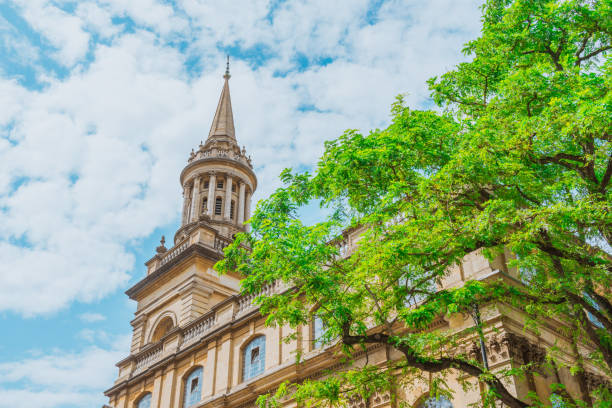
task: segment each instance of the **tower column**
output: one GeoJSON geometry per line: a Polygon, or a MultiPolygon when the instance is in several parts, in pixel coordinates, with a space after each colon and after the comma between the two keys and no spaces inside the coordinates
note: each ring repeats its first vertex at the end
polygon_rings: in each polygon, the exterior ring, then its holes
{"type": "Polygon", "coordinates": [[[224,219],[226,220],[230,220],[230,210],[231,206],[232,190],[232,177],[228,174],[226,178],[225,189],[225,204],[224,219]]]}
{"type": "Polygon", "coordinates": [[[200,203],[199,202],[199,197],[200,177],[195,177],[194,180],[192,194],[191,211],[190,218],[190,222],[195,222],[198,218],[198,213],[197,211],[200,203]]]}
{"type": "Polygon", "coordinates": [[[244,223],[245,197],[245,183],[241,181],[240,184],[238,207],[237,212],[238,210],[237,221],[238,225],[240,226],[244,223]]]}
{"type": "MultiPolygon", "coordinates": [[[[250,206],[251,196],[251,192],[247,192],[246,194],[245,201],[245,215],[244,213],[245,220],[248,220],[250,217],[250,206]]],[[[247,226],[247,231],[250,231],[250,226],[247,226]]]]}
{"type": "Polygon", "coordinates": [[[187,222],[189,213],[190,195],[189,187],[186,183],[183,186],[183,198],[184,200],[182,214],[182,225],[185,225],[187,222]]]}
{"type": "Polygon", "coordinates": [[[208,207],[207,212],[208,216],[212,218],[214,209],[215,201],[216,176],[215,172],[211,172],[210,175],[209,182],[209,186],[207,202],[208,207]]]}

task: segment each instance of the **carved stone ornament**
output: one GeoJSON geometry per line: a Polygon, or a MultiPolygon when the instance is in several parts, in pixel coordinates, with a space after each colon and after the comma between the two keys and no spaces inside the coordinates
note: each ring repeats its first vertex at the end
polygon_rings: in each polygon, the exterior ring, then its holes
{"type": "Polygon", "coordinates": [[[349,398],[347,402],[348,402],[347,407],[350,408],[366,408],[366,404],[362,397],[359,395],[353,395],[353,396],[349,398]]]}
{"type": "Polygon", "coordinates": [[[163,253],[167,252],[167,248],[165,246],[165,237],[162,235],[160,242],[160,245],[156,248],[156,252],[159,254],[163,254],[163,253]]]}
{"type": "Polygon", "coordinates": [[[601,375],[590,372],[586,372],[585,374],[587,385],[589,392],[592,392],[598,388],[602,386],[606,388],[612,393],[612,386],[611,382],[601,375]]]}

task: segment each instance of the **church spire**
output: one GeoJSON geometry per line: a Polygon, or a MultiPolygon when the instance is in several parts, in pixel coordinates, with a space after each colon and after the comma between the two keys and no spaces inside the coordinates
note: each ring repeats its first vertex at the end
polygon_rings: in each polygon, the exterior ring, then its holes
{"type": "Polygon", "coordinates": [[[235,133],[233,115],[229,87],[229,81],[230,77],[229,68],[229,56],[228,54],[225,74],[223,77],[225,80],[219,101],[208,137],[210,139],[216,136],[226,136],[235,139],[235,133]]]}

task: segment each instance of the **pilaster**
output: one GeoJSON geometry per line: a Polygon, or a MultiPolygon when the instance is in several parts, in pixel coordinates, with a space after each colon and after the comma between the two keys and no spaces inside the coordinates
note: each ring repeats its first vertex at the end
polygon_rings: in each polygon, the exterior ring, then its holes
{"type": "Polygon", "coordinates": [[[162,392],[159,401],[159,408],[172,407],[173,405],[173,399],[175,399],[175,367],[172,367],[164,373],[162,383],[162,392]]]}
{"type": "Polygon", "coordinates": [[[160,404],[160,402],[162,394],[162,377],[161,372],[158,372],[155,376],[153,386],[151,404],[150,408],[161,408],[164,406],[160,404]]]}
{"type": "Polygon", "coordinates": [[[228,362],[223,364],[217,364],[216,371],[215,390],[215,394],[220,393],[224,393],[228,391],[230,387],[230,378],[232,371],[232,366],[230,358],[231,356],[231,335],[227,334],[222,337],[217,347],[217,360],[221,362],[228,362]]]}
{"type": "Polygon", "coordinates": [[[130,352],[133,354],[137,353],[143,345],[144,341],[144,335],[146,328],[147,314],[142,313],[130,322],[133,328],[133,332],[130,352]]]}
{"type": "Polygon", "coordinates": [[[212,341],[208,343],[207,357],[204,366],[203,375],[202,394],[202,398],[205,399],[213,395],[214,394],[216,373],[217,353],[217,341],[212,341]]]}
{"type": "Polygon", "coordinates": [[[181,306],[179,320],[179,325],[183,326],[200,316],[209,310],[209,298],[213,291],[209,289],[201,282],[201,278],[195,277],[182,287],[178,291],[181,298],[181,306]]]}

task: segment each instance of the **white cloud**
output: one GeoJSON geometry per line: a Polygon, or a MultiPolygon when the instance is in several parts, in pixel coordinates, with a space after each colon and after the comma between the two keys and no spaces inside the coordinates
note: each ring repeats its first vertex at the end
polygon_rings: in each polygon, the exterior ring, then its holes
{"type": "MultiPolygon", "coordinates": [[[[0,260],[0,309],[28,316],[52,313],[77,301],[90,302],[125,287],[131,275],[144,277],[144,267],[135,264],[129,246],[150,235],[155,228],[178,222],[181,195],[178,177],[191,149],[206,138],[222,84],[223,48],[249,50],[256,46],[272,56],[255,66],[237,58],[232,63],[231,91],[238,141],[252,155],[260,185],[254,199],[263,198],[279,185],[278,174],[284,167],[311,167],[323,150],[323,141],[335,138],[348,128],[368,129],[385,126],[389,118],[389,108],[396,94],[409,92],[408,101],[415,108],[428,97],[425,80],[448,69],[464,58],[459,52],[463,43],[479,34],[478,0],[388,0],[375,12],[370,9],[374,3],[361,0],[286,2],[239,0],[213,3],[201,0],[177,0],[175,5],[161,0],[89,0],[81,2],[38,0],[14,0],[15,8],[53,50],[34,48],[26,35],[20,39],[11,25],[0,17],[0,33],[12,36],[9,45],[17,57],[34,65],[44,86],[41,90],[26,89],[17,79],[0,78],[0,260]],[[51,56],[70,70],[62,80],[39,61],[51,56]],[[189,57],[199,60],[203,73],[192,79],[186,68],[189,57]],[[302,66],[298,59],[314,61],[330,57],[325,66],[302,66]]],[[[91,345],[110,340],[104,331],[85,328],[75,338],[87,346],[83,352],[60,352],[19,361],[0,363],[0,407],[38,407],[87,406],[104,401],[101,391],[111,385],[117,369],[112,365],[129,351],[128,338],[107,350],[91,345]]],[[[78,318],[89,323],[104,320],[103,314],[83,313],[78,318]]]]}
{"type": "Polygon", "coordinates": [[[116,340],[109,349],[90,347],[81,352],[76,352],[57,351],[51,354],[10,362],[0,363],[0,408],[26,408],[37,407],[42,408],[61,407],[66,405],[83,407],[100,406],[106,401],[100,390],[108,388],[116,374],[116,368],[108,362],[117,361],[124,356],[125,351],[129,346],[129,337],[125,336],[116,340]]]}
{"type": "Polygon", "coordinates": [[[82,58],[87,53],[90,36],[82,29],[82,20],[74,15],[70,15],[46,0],[16,0],[22,8],[22,15],[31,26],[42,34],[57,50],[56,56],[58,61],[67,66],[72,66],[82,58]]]}
{"type": "Polygon", "coordinates": [[[87,329],[83,329],[78,332],[77,337],[79,339],[85,340],[87,343],[96,344],[100,343],[107,344],[110,338],[107,332],[103,330],[87,329]]]}
{"type": "Polygon", "coordinates": [[[85,322],[90,323],[98,322],[106,320],[106,316],[103,315],[99,313],[93,313],[87,312],[89,313],[84,313],[80,315],[79,316],[80,319],[85,322]]]}
{"type": "Polygon", "coordinates": [[[120,32],[122,28],[118,25],[113,24],[111,12],[106,8],[99,5],[93,2],[80,2],[76,8],[75,13],[83,22],[85,27],[99,34],[104,38],[112,37],[114,35],[120,32]]]}
{"type": "MultiPolygon", "coordinates": [[[[175,51],[156,47],[146,33],[124,37],[116,47],[102,47],[90,69],[63,82],[55,81],[43,92],[28,92],[27,97],[15,98],[12,103],[21,101],[10,118],[14,124],[11,135],[17,143],[0,145],[0,172],[4,178],[0,184],[0,204],[3,228],[0,232],[0,256],[5,260],[0,268],[0,309],[11,309],[26,314],[52,312],[76,299],[87,301],[100,298],[128,280],[127,272],[133,267],[133,256],[125,251],[125,244],[132,239],[148,235],[155,226],[174,218],[179,194],[175,179],[185,155],[165,155],[166,146],[172,144],[171,133],[165,134],[165,141],[156,142],[156,133],[168,119],[179,113],[184,102],[168,104],[168,98],[185,99],[188,89],[184,82],[175,78],[181,76],[180,58],[175,51]],[[174,173],[165,174],[168,167],[176,168],[174,173]]],[[[19,95],[12,82],[3,86],[19,95]]]]}
{"type": "Polygon", "coordinates": [[[133,19],[137,23],[154,29],[162,35],[167,36],[188,29],[188,23],[184,17],[177,15],[176,11],[168,2],[152,0],[101,0],[100,2],[108,6],[112,10],[113,14],[120,16],[127,16],[133,19]]]}
{"type": "Polygon", "coordinates": [[[7,19],[0,15],[0,50],[2,50],[6,57],[13,58],[13,60],[23,65],[38,60],[39,56],[39,52],[37,48],[32,45],[28,39],[21,37],[18,31],[7,19]]]}
{"type": "MultiPolygon", "coordinates": [[[[181,197],[177,179],[190,150],[207,136],[222,82],[223,58],[220,48],[230,45],[246,49],[257,44],[275,54],[256,68],[238,59],[232,62],[231,88],[238,139],[253,157],[260,185],[254,199],[262,198],[279,185],[278,174],[285,167],[311,167],[323,150],[323,141],[337,137],[346,127],[367,130],[387,124],[389,107],[397,93],[409,93],[408,102],[415,107],[427,98],[426,78],[442,72],[461,60],[460,45],[476,35],[479,26],[477,1],[387,1],[366,24],[370,4],[364,1],[284,2],[271,11],[272,2],[261,0],[212,3],[195,0],[180,0],[175,6],[157,0],[126,1],[122,0],[86,1],[77,5],[73,16],[58,8],[61,2],[23,2],[20,9],[28,22],[58,48],[66,64],[78,64],[64,80],[49,77],[47,86],[41,91],[26,90],[15,81],[0,78],[0,221],[0,257],[5,261],[0,267],[0,310],[10,310],[26,315],[50,313],[74,302],[98,299],[125,285],[134,266],[134,258],[126,248],[131,242],[148,236],[155,228],[177,220],[181,197]],[[188,57],[202,56],[203,74],[192,79],[185,68],[188,57]],[[326,66],[297,67],[294,60],[300,55],[311,60],[327,56],[334,57],[326,66]],[[93,62],[79,65],[92,40],[89,31],[111,40],[93,45],[93,62]],[[137,25],[127,32],[112,23],[114,17],[131,17],[137,25]],[[178,39],[187,43],[184,53],[167,43],[178,39]]],[[[142,276],[143,268],[138,264],[135,274],[142,276]]]]}

